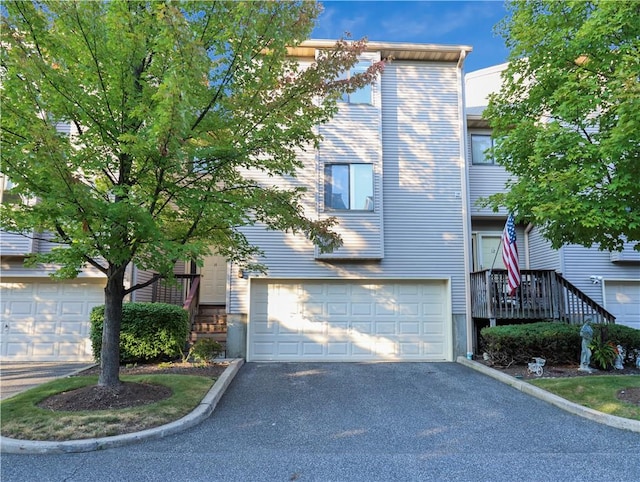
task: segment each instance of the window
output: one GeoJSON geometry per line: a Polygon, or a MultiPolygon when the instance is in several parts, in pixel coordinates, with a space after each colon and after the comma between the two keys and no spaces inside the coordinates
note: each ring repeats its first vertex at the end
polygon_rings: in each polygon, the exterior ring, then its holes
{"type": "Polygon", "coordinates": [[[373,164],[355,164],[327,164],[325,167],[325,208],[333,210],[356,210],[373,211],[373,164]]]}
{"type": "MultiPolygon", "coordinates": [[[[352,104],[372,104],[372,89],[371,85],[365,85],[365,86],[349,94],[342,94],[341,101],[352,104]]],[[[366,61],[361,61],[354,65],[345,77],[349,78],[353,75],[363,73],[371,66],[371,63],[366,61]]]]}
{"type": "Polygon", "coordinates": [[[12,193],[12,188],[16,185],[7,177],[2,177],[0,180],[0,202],[3,204],[18,204],[22,202],[20,196],[13,192],[12,193]]]}
{"type": "Polygon", "coordinates": [[[491,165],[495,164],[494,159],[484,152],[493,147],[493,141],[490,135],[479,135],[475,134],[471,136],[472,164],[477,165],[491,165]]]}

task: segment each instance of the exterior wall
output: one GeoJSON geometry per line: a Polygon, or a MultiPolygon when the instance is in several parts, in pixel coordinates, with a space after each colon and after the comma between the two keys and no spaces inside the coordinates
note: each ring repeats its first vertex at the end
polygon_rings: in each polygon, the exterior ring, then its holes
{"type": "MultiPolygon", "coordinates": [[[[261,260],[268,268],[268,277],[307,279],[360,278],[386,279],[450,279],[453,318],[459,320],[466,317],[466,285],[467,271],[464,260],[465,243],[463,237],[464,223],[462,165],[464,154],[461,150],[460,85],[456,64],[395,60],[386,66],[380,81],[381,102],[379,114],[370,110],[370,106],[342,106],[337,121],[341,127],[326,127],[327,143],[322,143],[317,155],[309,150],[300,154],[305,167],[296,179],[282,179],[286,187],[303,186],[308,189],[307,204],[308,214],[314,215],[323,201],[322,196],[323,174],[320,167],[324,157],[334,159],[380,159],[376,145],[382,146],[380,181],[381,197],[376,190],[376,204],[372,221],[346,212],[338,229],[347,243],[359,239],[361,249],[382,250],[380,259],[319,260],[312,244],[301,236],[269,231],[257,226],[244,230],[249,239],[266,253],[261,260]],[[374,125],[366,128],[367,138],[358,148],[361,139],[353,128],[347,128],[347,122],[352,122],[358,131],[362,129],[362,115],[367,115],[374,125]],[[375,127],[375,119],[378,114],[381,122],[381,131],[375,127]],[[369,238],[364,224],[372,224],[369,238]],[[374,244],[379,231],[381,246],[374,244]]],[[[231,268],[228,312],[233,320],[242,318],[248,311],[247,280],[237,276],[237,267],[231,268]]],[[[243,336],[244,322],[240,321],[236,330],[233,321],[228,327],[228,336],[234,346],[242,344],[233,340],[243,336]]],[[[456,347],[465,345],[465,331],[459,326],[456,347]]]]}
{"type": "MultiPolygon", "coordinates": [[[[2,258],[1,263],[2,277],[23,278],[47,278],[56,271],[56,265],[38,265],[34,267],[28,267],[24,266],[24,261],[20,258],[2,258]]],[[[77,278],[81,279],[86,278],[106,278],[102,273],[88,264],[79,274],[77,278]]]]}
{"type": "Polygon", "coordinates": [[[508,214],[505,208],[500,208],[498,212],[493,212],[492,208],[488,207],[481,207],[476,204],[479,198],[487,197],[492,194],[506,191],[505,184],[511,176],[504,167],[497,165],[473,165],[472,161],[471,144],[471,134],[481,134],[490,135],[491,131],[487,129],[469,129],[467,135],[467,161],[469,176],[469,192],[470,212],[471,216],[496,217],[505,218],[508,214]]]}
{"type": "Polygon", "coordinates": [[[501,84],[501,80],[500,76],[503,70],[505,70],[508,64],[505,63],[493,66],[466,74],[465,79],[465,96],[466,106],[470,108],[477,107],[485,107],[488,103],[488,95],[496,91],[501,84]]]}
{"type": "Polygon", "coordinates": [[[561,251],[552,249],[550,242],[544,239],[541,234],[539,229],[534,227],[530,232],[528,236],[529,256],[529,263],[530,269],[537,269],[541,270],[548,269],[559,271],[562,271],[561,258],[561,251]]]}
{"type": "MultiPolygon", "coordinates": [[[[573,284],[599,304],[605,307],[604,284],[608,281],[640,281],[640,264],[632,262],[612,262],[612,253],[598,250],[597,246],[589,248],[578,245],[565,245],[559,250],[553,250],[548,242],[542,237],[538,228],[533,228],[529,236],[530,259],[531,269],[553,269],[559,272],[573,284]]],[[[630,242],[626,249],[631,250],[630,242]]]]}
{"type": "Polygon", "coordinates": [[[600,304],[604,305],[603,283],[594,284],[590,277],[592,276],[601,277],[605,280],[640,280],[640,265],[632,263],[626,264],[611,262],[611,252],[598,250],[596,246],[589,248],[577,245],[568,245],[563,247],[563,275],[600,304]]]}
{"type": "Polygon", "coordinates": [[[34,241],[29,237],[18,234],[0,231],[0,252],[4,256],[12,255],[19,256],[25,255],[33,252],[33,247],[34,241]]]}

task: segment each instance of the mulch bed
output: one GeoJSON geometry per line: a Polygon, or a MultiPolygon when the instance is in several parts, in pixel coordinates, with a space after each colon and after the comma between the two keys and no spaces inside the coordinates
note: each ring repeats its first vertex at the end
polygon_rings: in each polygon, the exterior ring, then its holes
{"type": "MultiPolygon", "coordinates": [[[[172,390],[165,386],[146,383],[123,382],[119,387],[111,388],[92,385],[78,389],[54,395],[42,401],[39,407],[55,411],[78,411],[107,410],[128,408],[153,403],[168,398],[172,395],[172,390]]],[[[145,364],[120,367],[120,375],[169,374],[202,376],[217,379],[229,365],[225,362],[195,363],[184,362],[173,362],[175,363],[145,364]]],[[[95,366],[76,374],[76,376],[95,375],[100,374],[100,366],[95,366]]]]}
{"type": "MultiPolygon", "coordinates": [[[[614,375],[618,376],[627,375],[640,375],[640,369],[632,366],[626,366],[621,370],[614,369],[605,371],[595,369],[590,373],[578,370],[580,364],[572,365],[545,365],[543,368],[543,373],[542,377],[547,378],[588,377],[602,375],[614,375]]],[[[507,367],[496,365],[489,361],[479,359],[478,362],[516,378],[526,380],[540,378],[533,373],[529,373],[527,365],[511,365],[507,367]]],[[[620,391],[617,395],[617,399],[640,406],[640,388],[635,387],[631,387],[620,391]]]]}

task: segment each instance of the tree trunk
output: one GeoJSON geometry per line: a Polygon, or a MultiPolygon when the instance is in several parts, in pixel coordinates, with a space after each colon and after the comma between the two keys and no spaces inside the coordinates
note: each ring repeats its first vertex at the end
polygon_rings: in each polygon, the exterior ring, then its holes
{"type": "Polygon", "coordinates": [[[120,385],[119,372],[119,350],[120,332],[122,316],[122,309],[125,289],[124,284],[125,266],[116,266],[110,265],[107,277],[107,284],[105,288],[105,308],[101,350],[100,357],[100,373],[98,383],[99,386],[111,387],[116,387],[120,385]]]}

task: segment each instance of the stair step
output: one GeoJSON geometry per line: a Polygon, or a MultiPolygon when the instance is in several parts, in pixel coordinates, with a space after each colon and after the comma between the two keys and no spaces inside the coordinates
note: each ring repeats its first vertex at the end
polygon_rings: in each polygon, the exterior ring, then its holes
{"type": "Polygon", "coordinates": [[[222,324],[226,324],[227,320],[226,313],[221,315],[197,315],[193,318],[195,323],[203,323],[222,324]]]}
{"type": "Polygon", "coordinates": [[[201,333],[191,332],[189,338],[189,343],[193,343],[200,339],[212,339],[222,343],[226,342],[226,333],[201,333]]]}
{"type": "Polygon", "coordinates": [[[213,333],[226,332],[227,328],[226,324],[199,323],[194,323],[191,328],[191,331],[199,333],[213,333]]]}
{"type": "Polygon", "coordinates": [[[226,306],[204,305],[200,305],[198,311],[198,316],[207,316],[226,315],[226,306]]]}

